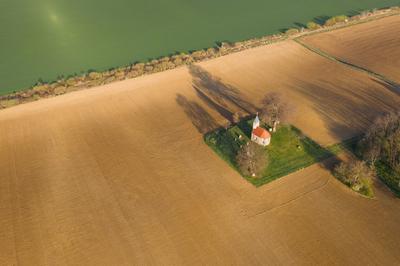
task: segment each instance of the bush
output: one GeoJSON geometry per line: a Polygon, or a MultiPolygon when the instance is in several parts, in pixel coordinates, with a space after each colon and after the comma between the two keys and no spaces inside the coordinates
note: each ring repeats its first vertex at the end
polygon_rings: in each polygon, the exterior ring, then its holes
{"type": "Polygon", "coordinates": [[[35,86],[31,89],[35,92],[45,92],[49,90],[50,86],[47,84],[43,84],[35,86]]]}
{"type": "Polygon", "coordinates": [[[194,58],[190,56],[185,56],[187,57],[183,57],[185,58],[183,59],[185,64],[190,64],[194,62],[195,62],[194,58]]]}
{"type": "Polygon", "coordinates": [[[345,22],[349,19],[348,16],[342,15],[337,16],[333,17],[335,18],[336,23],[345,22]]]}
{"type": "Polygon", "coordinates": [[[315,30],[321,28],[321,25],[320,25],[316,23],[311,21],[312,22],[308,22],[306,26],[307,28],[311,30],[315,30]]]}
{"type": "Polygon", "coordinates": [[[170,60],[170,58],[168,57],[164,57],[159,60],[161,62],[169,62],[170,60]]]}
{"type": "Polygon", "coordinates": [[[371,198],[374,197],[374,193],[372,183],[372,179],[370,178],[365,178],[361,180],[361,187],[359,192],[364,195],[371,198]]]}
{"type": "Polygon", "coordinates": [[[102,78],[102,74],[97,72],[90,72],[88,75],[88,77],[92,80],[97,80],[101,78],[102,78]]]}
{"type": "Polygon", "coordinates": [[[108,84],[113,82],[117,80],[115,76],[110,76],[106,78],[102,81],[102,84],[108,84]]]}
{"type": "Polygon", "coordinates": [[[294,34],[299,33],[299,29],[295,28],[289,28],[291,29],[286,30],[285,34],[289,35],[293,35],[294,34]]]}
{"type": "Polygon", "coordinates": [[[327,26],[332,26],[336,24],[336,22],[334,18],[329,18],[331,19],[326,20],[324,25],[327,26]]]}
{"type": "Polygon", "coordinates": [[[349,162],[343,162],[336,167],[335,166],[334,172],[335,176],[341,181],[345,184],[353,189],[353,190],[358,192],[369,197],[373,197],[372,179],[375,175],[375,171],[368,167],[363,161],[354,160],[349,162]]]}
{"type": "Polygon", "coordinates": [[[132,68],[134,70],[138,70],[136,71],[143,70],[145,66],[145,64],[144,63],[139,63],[135,64],[132,68]]]}
{"type": "Polygon", "coordinates": [[[173,61],[173,62],[175,65],[176,66],[182,65],[183,64],[183,60],[180,58],[175,58],[173,61]]]}
{"type": "Polygon", "coordinates": [[[66,80],[66,85],[70,87],[72,86],[76,86],[79,82],[80,81],[76,78],[70,78],[66,80]]]}
{"type": "Polygon", "coordinates": [[[207,55],[205,51],[203,50],[197,50],[199,51],[195,51],[191,53],[192,57],[196,60],[200,60],[206,57],[207,55]]]}
{"type": "Polygon", "coordinates": [[[116,79],[121,80],[125,79],[126,73],[125,75],[125,71],[121,70],[116,72],[115,73],[114,75],[116,79]]]}
{"type": "Polygon", "coordinates": [[[324,25],[327,26],[332,26],[338,23],[342,22],[346,22],[348,19],[348,17],[344,15],[338,15],[340,16],[336,16],[331,18],[326,21],[324,25]]]}
{"type": "Polygon", "coordinates": [[[55,95],[59,95],[67,93],[66,92],[66,87],[62,86],[58,86],[60,87],[56,87],[53,92],[55,95]]]}
{"type": "Polygon", "coordinates": [[[41,97],[39,95],[35,94],[32,96],[32,100],[35,101],[39,100],[41,97]]]}
{"type": "Polygon", "coordinates": [[[1,100],[0,103],[0,108],[8,108],[16,105],[19,104],[19,100],[17,99],[7,99],[5,100],[1,100]]]}
{"type": "Polygon", "coordinates": [[[144,71],[147,72],[152,72],[154,68],[152,65],[147,65],[144,67],[144,71]]]}
{"type": "Polygon", "coordinates": [[[217,52],[215,48],[208,48],[206,52],[209,57],[215,56],[215,55],[217,52]]]}

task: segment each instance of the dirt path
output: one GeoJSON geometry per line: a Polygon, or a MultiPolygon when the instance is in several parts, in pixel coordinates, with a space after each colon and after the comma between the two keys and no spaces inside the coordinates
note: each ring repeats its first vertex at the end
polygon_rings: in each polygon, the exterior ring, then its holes
{"type": "Polygon", "coordinates": [[[300,39],[307,44],[317,48],[341,60],[371,71],[385,77],[390,80],[394,81],[398,85],[400,82],[400,74],[399,70],[400,66],[400,15],[397,15],[357,25],[350,27],[324,33],[304,37],[300,39]]]}
{"type": "Polygon", "coordinates": [[[398,84],[394,81],[378,73],[372,71],[363,67],[359,66],[343,60],[344,59],[337,58],[317,48],[305,43],[299,38],[300,39],[295,39],[295,41],[304,47],[313,52],[319,55],[328,59],[344,65],[351,68],[365,73],[378,80],[386,87],[395,93],[400,95],[400,85],[398,84]]]}

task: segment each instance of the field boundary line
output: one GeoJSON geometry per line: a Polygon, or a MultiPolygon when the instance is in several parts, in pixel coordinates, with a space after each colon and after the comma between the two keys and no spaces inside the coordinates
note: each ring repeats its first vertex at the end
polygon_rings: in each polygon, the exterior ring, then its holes
{"type": "Polygon", "coordinates": [[[300,40],[301,36],[293,39],[293,41],[294,41],[303,47],[316,54],[330,60],[350,68],[354,70],[368,74],[368,75],[380,80],[385,83],[389,85],[394,89],[390,91],[396,92],[395,93],[399,95],[400,95],[400,84],[381,74],[373,71],[369,69],[352,63],[343,59],[341,59],[330,54],[322,50],[305,43],[300,40]]]}

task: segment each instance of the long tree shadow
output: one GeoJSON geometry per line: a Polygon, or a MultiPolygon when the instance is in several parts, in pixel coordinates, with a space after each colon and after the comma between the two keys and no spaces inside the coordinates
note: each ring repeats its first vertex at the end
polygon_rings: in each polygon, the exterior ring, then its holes
{"type": "Polygon", "coordinates": [[[326,15],[325,15],[321,15],[316,17],[312,20],[316,23],[322,25],[331,17],[326,15]]]}
{"type": "Polygon", "coordinates": [[[334,138],[342,139],[356,133],[362,133],[375,118],[381,114],[387,112],[396,108],[396,100],[383,95],[379,90],[370,89],[366,86],[355,88],[349,87],[344,84],[335,84],[327,81],[315,83],[302,80],[296,80],[296,87],[292,88],[301,94],[312,103],[312,106],[321,117],[334,138]],[[353,132],[347,135],[346,132],[353,132]]]}
{"type": "Polygon", "coordinates": [[[385,93],[385,89],[398,94],[398,85],[387,83],[378,79],[372,78],[377,86],[372,83],[357,82],[359,83],[335,82],[323,78],[311,81],[300,79],[295,79],[291,88],[294,91],[299,94],[310,103],[309,106],[319,115],[327,130],[334,139],[342,140],[342,143],[328,147],[328,150],[337,151],[339,146],[346,150],[351,151],[347,154],[334,153],[330,158],[323,160],[319,163],[322,167],[328,170],[333,174],[334,169],[336,165],[346,158],[350,158],[352,153],[356,148],[357,143],[368,127],[377,117],[384,113],[398,109],[398,96],[385,93]]]}
{"type": "Polygon", "coordinates": [[[354,16],[361,14],[361,11],[359,10],[351,10],[347,12],[347,15],[351,17],[354,16]]]}
{"type": "Polygon", "coordinates": [[[226,107],[220,105],[216,102],[214,101],[200,89],[198,87],[194,86],[193,86],[199,98],[204,102],[211,108],[215,110],[225,118],[226,120],[231,121],[232,121],[233,117],[233,113],[229,111],[226,107]]]}
{"type": "Polygon", "coordinates": [[[371,78],[371,80],[375,82],[384,87],[390,91],[395,93],[400,96],[400,84],[396,83],[392,81],[391,82],[387,81],[380,80],[375,78],[371,78]]]}
{"type": "Polygon", "coordinates": [[[186,97],[180,94],[177,94],[176,99],[177,104],[182,107],[185,113],[191,121],[194,126],[195,126],[199,133],[204,134],[213,130],[219,127],[219,126],[215,119],[201,106],[196,102],[188,100],[186,97]]]}
{"type": "Polygon", "coordinates": [[[307,27],[306,24],[299,22],[294,22],[294,25],[299,28],[306,28],[307,27]]]}
{"type": "Polygon", "coordinates": [[[201,99],[209,106],[221,114],[225,118],[230,121],[233,121],[233,114],[235,110],[239,110],[249,114],[253,113],[256,109],[250,102],[246,101],[238,89],[231,85],[225,83],[212,75],[201,67],[196,65],[191,65],[189,68],[189,72],[192,76],[193,80],[193,87],[201,99]]]}

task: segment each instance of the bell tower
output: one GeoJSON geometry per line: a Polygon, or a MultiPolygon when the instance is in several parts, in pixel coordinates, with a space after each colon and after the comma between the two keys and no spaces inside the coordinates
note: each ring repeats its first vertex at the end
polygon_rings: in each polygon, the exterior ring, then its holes
{"type": "Polygon", "coordinates": [[[259,127],[260,125],[260,119],[259,121],[258,112],[253,122],[253,129],[255,129],[259,127]]]}

